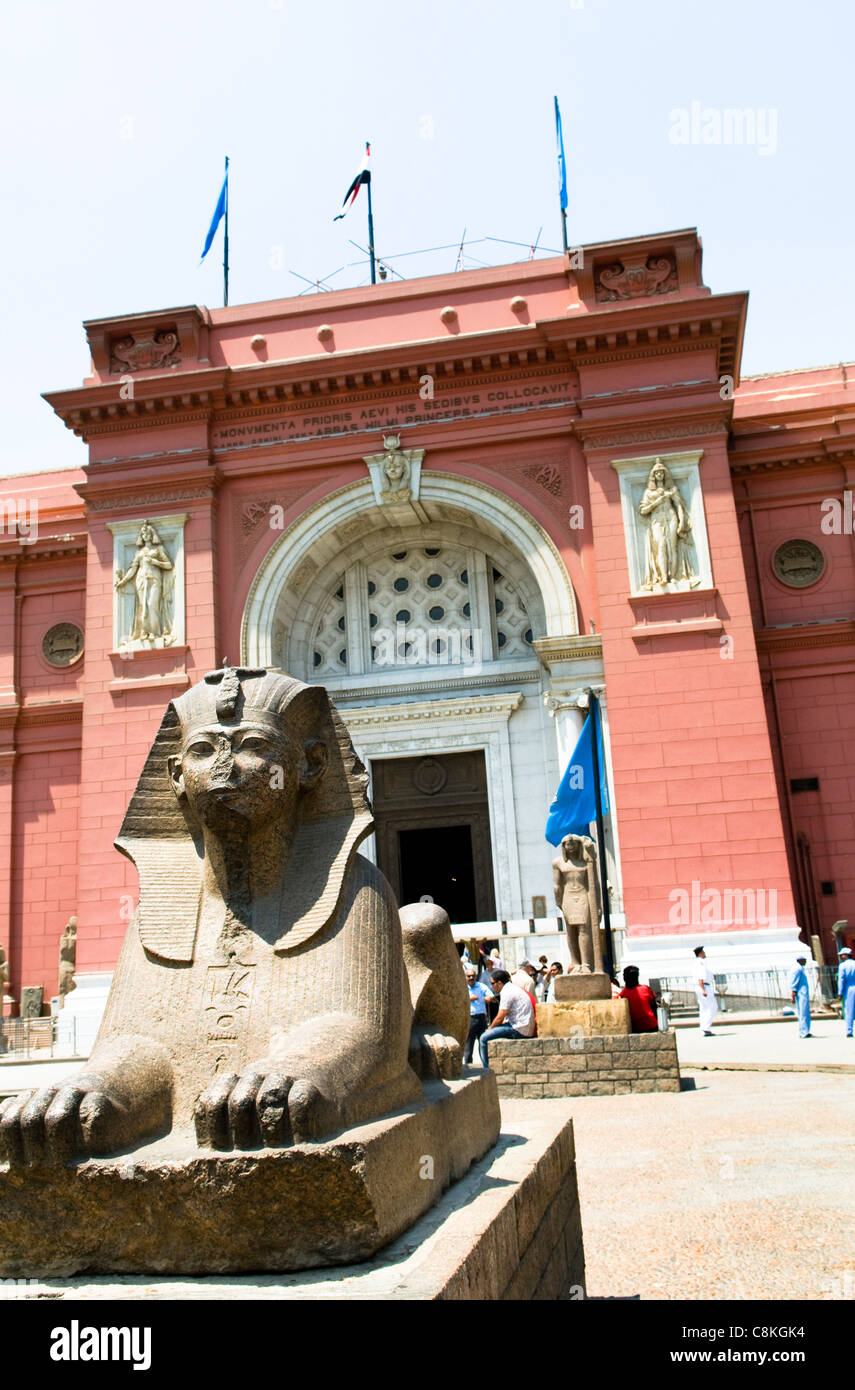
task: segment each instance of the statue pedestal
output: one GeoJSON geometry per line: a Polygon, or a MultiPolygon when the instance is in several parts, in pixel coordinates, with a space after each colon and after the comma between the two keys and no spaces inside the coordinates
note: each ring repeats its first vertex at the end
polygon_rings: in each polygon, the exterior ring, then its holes
{"type": "Polygon", "coordinates": [[[591,1000],[611,1000],[611,983],[606,973],[600,972],[568,973],[558,976],[555,980],[555,1002],[573,1002],[591,1000]]]}
{"type": "Polygon", "coordinates": [[[234,1272],[300,1270],[365,1260],[407,1229],[498,1140],[500,1120],[495,1076],[489,1072],[455,1081],[426,1083],[423,1103],[318,1142],[285,1149],[221,1152],[198,1149],[191,1134],[171,1134],[121,1156],[92,1159],[59,1167],[13,1170],[0,1165],[0,1277],[69,1277],[77,1272],[203,1274],[234,1272]]]}
{"type": "Polygon", "coordinates": [[[573,1037],[588,1037],[628,1035],[631,1030],[629,1006],[626,998],[581,1000],[537,1005],[538,1038],[573,1037]]]}

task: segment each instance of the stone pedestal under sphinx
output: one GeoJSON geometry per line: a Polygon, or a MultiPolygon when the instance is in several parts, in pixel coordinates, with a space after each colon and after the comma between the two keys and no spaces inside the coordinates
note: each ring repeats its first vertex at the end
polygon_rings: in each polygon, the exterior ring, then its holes
{"type": "Polygon", "coordinates": [[[496,1143],[500,1124],[495,1077],[470,1073],[462,1080],[426,1082],[422,1100],[400,1112],[330,1136],[321,1142],[226,1153],[198,1148],[192,1131],[171,1134],[120,1155],[22,1171],[0,1167],[0,1275],[13,1278],[68,1277],[80,1273],[206,1274],[299,1270],[366,1260],[412,1225],[436,1200],[496,1143]]]}

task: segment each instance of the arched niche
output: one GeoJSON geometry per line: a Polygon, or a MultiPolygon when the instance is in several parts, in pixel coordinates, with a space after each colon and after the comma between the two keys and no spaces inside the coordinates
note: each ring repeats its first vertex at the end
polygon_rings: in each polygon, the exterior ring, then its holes
{"type": "MultiPolygon", "coordinates": [[[[370,479],[346,486],[311,507],[284,532],[265,557],[251,586],[243,616],[241,638],[242,661],[250,665],[280,665],[299,679],[313,679],[311,639],[319,618],[342,576],[381,553],[434,544],[488,555],[500,569],[528,612],[533,637],[562,637],[578,633],[577,609],[571,582],[555,544],[527,511],[498,491],[474,479],[430,471],[422,475],[420,501],[426,522],[403,526],[390,524],[387,509],[376,504],[370,479]]],[[[358,640],[353,631],[347,639],[358,640]]]]}

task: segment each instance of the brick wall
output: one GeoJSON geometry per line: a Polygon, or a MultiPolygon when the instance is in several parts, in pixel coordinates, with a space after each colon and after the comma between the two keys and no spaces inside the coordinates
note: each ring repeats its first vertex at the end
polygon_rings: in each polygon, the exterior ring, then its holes
{"type": "Polygon", "coordinates": [[[670,1032],[604,1037],[541,1038],[521,1040],[505,1039],[490,1043],[489,1049],[490,1065],[496,1076],[500,1099],[533,1099],[596,1095],[626,1094],[631,1092],[680,1091],[680,1082],[675,1034],[670,1032]]]}

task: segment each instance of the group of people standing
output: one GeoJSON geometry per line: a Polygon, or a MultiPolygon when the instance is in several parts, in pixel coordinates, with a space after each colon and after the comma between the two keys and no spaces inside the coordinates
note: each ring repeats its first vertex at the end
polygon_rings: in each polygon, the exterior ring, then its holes
{"type": "MultiPolygon", "coordinates": [[[[702,947],[697,947],[694,952],[696,959],[696,979],[695,990],[698,1001],[701,1033],[705,1036],[712,1036],[712,1025],[718,1010],[714,974],[702,947]]],[[[798,948],[796,963],[789,980],[790,1002],[796,1006],[799,1039],[811,1038],[810,983],[806,969],[809,957],[806,949],[798,948]]],[[[843,947],[839,953],[837,992],[841,1001],[846,1037],[852,1038],[855,1021],[855,964],[850,947],[843,947]]]]}

